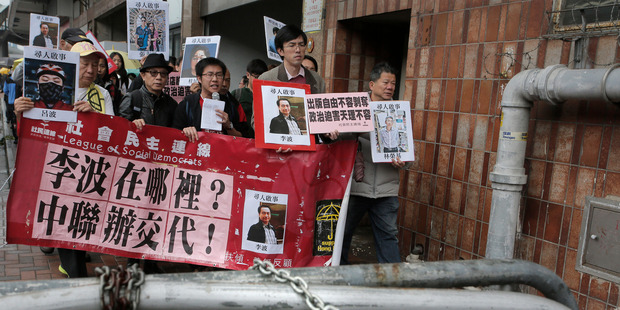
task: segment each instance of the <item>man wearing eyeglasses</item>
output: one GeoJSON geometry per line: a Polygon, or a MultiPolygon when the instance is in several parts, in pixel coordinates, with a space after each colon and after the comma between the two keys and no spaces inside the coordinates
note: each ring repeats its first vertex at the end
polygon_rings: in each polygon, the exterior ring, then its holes
{"type": "Polygon", "coordinates": [[[173,98],[162,92],[167,83],[169,73],[174,69],[169,65],[162,54],[149,54],[146,58],[140,70],[140,76],[144,83],[141,88],[125,95],[122,100],[119,109],[120,116],[132,121],[136,126],[138,130],[141,130],[145,124],[168,127],[172,127],[173,118],[177,103],[173,98]]]}
{"type": "Polygon", "coordinates": [[[325,82],[316,72],[306,69],[301,65],[304,58],[307,41],[307,37],[305,33],[295,25],[286,25],[277,32],[275,39],[275,44],[277,52],[281,56],[283,63],[275,68],[266,72],[258,77],[262,80],[288,82],[310,85],[312,94],[325,93],[325,82]]]}
{"type": "MultiPolygon", "coordinates": [[[[205,99],[214,99],[218,100],[220,97],[219,92],[223,83],[225,73],[227,69],[225,65],[220,59],[209,57],[201,60],[195,65],[196,76],[201,86],[200,92],[188,95],[180,102],[175,111],[174,116],[173,127],[182,130],[191,143],[198,140],[198,131],[201,131],[202,106],[205,99]]],[[[219,133],[241,137],[242,135],[238,129],[243,127],[239,119],[234,117],[233,106],[229,100],[225,100],[225,106],[224,111],[216,109],[215,114],[220,118],[217,122],[222,124],[222,132],[216,131],[219,133]]]]}

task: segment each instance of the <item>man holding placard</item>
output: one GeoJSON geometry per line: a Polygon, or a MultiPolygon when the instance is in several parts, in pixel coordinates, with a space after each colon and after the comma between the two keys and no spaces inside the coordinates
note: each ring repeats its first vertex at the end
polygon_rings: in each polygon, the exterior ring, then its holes
{"type": "MultiPolygon", "coordinates": [[[[398,231],[397,227],[399,178],[399,170],[406,166],[404,161],[397,157],[390,163],[373,163],[371,152],[371,141],[369,133],[361,133],[358,138],[363,156],[363,176],[360,181],[352,182],[342,249],[341,264],[348,264],[348,254],[353,234],[355,229],[366,212],[368,211],[374,236],[377,258],[379,263],[396,263],[401,261],[397,237],[398,231]]],[[[369,85],[371,101],[385,101],[392,100],[396,83],[396,70],[386,63],[378,63],[371,72],[369,85]]],[[[386,123],[390,122],[388,117],[386,123]]]]}
{"type": "Polygon", "coordinates": [[[227,69],[224,63],[217,58],[209,57],[201,60],[195,65],[196,76],[201,86],[200,92],[186,96],[179,104],[175,111],[173,125],[172,127],[182,130],[191,143],[198,140],[198,131],[205,129],[218,133],[223,133],[240,137],[243,135],[236,128],[242,127],[238,119],[232,119],[228,116],[233,114],[231,110],[233,108],[231,102],[224,102],[219,100],[220,97],[219,92],[222,86],[225,73],[227,69]],[[212,104],[216,107],[213,110],[215,115],[203,115],[203,111],[212,104]],[[206,125],[203,120],[212,120],[217,119],[210,125],[206,125]],[[203,109],[204,104],[208,106],[203,109]]]}

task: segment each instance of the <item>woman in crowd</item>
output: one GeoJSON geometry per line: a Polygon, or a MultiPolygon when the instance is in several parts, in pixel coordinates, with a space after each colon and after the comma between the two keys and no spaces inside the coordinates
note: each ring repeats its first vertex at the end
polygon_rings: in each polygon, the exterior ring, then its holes
{"type": "Polygon", "coordinates": [[[118,108],[120,104],[122,97],[120,93],[116,91],[116,84],[118,79],[112,79],[111,76],[115,74],[110,75],[108,69],[108,64],[106,59],[102,58],[99,61],[97,79],[96,77],[95,83],[100,86],[104,87],[108,91],[110,95],[113,100],[114,112],[115,115],[118,115],[118,108]]]}
{"type": "Polygon", "coordinates": [[[154,23],[150,22],[149,24],[148,22],[149,34],[149,51],[159,51],[159,46],[160,42],[159,33],[155,28],[154,23]]]}
{"type": "Polygon", "coordinates": [[[127,72],[125,68],[124,60],[120,53],[116,52],[111,52],[110,56],[115,64],[116,64],[117,68],[114,74],[118,75],[117,76],[118,82],[116,89],[120,92],[121,96],[126,94],[130,84],[127,72]]]}

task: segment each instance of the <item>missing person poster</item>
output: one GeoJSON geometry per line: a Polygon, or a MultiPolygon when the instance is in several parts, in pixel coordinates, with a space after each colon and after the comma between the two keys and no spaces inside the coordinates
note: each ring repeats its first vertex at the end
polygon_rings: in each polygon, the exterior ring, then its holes
{"type": "Polygon", "coordinates": [[[282,59],[279,54],[276,47],[275,42],[275,37],[279,29],[285,26],[285,24],[274,19],[264,16],[264,23],[266,43],[267,54],[268,58],[282,63],[282,59]]]}
{"type": "Polygon", "coordinates": [[[81,98],[75,98],[76,90],[79,86],[78,79],[80,55],[76,52],[71,52],[37,47],[25,46],[24,51],[24,96],[31,99],[34,103],[34,108],[23,113],[24,117],[35,119],[60,121],[67,122],[76,122],[77,112],[73,112],[73,103],[81,98]]]}
{"type": "Polygon", "coordinates": [[[279,254],[283,253],[283,246],[285,235],[286,226],[287,194],[277,193],[262,192],[251,190],[246,190],[245,201],[244,205],[243,236],[242,249],[258,253],[273,254],[279,254]]]}
{"type": "Polygon", "coordinates": [[[202,36],[200,37],[187,37],[185,43],[185,49],[183,55],[183,61],[181,71],[181,78],[179,86],[189,86],[193,83],[198,82],[196,75],[195,68],[196,64],[202,59],[209,57],[218,57],[221,36],[202,36]]]}
{"type": "Polygon", "coordinates": [[[128,54],[130,59],[138,59],[151,53],[162,53],[167,60],[169,56],[169,11],[169,4],[163,1],[147,0],[127,0],[127,26],[128,54]]]}
{"type": "Polygon", "coordinates": [[[415,161],[414,155],[410,109],[410,103],[406,101],[382,101],[380,102],[370,102],[375,131],[370,133],[370,139],[373,162],[392,162],[393,159],[399,158],[403,161],[415,161]]]}
{"type": "Polygon", "coordinates": [[[42,15],[31,13],[30,16],[30,37],[29,41],[31,46],[43,47],[45,48],[54,49],[58,48],[59,36],[59,25],[60,21],[59,17],[42,15]]]}
{"type": "Polygon", "coordinates": [[[284,149],[290,148],[292,150],[314,150],[314,136],[310,134],[308,128],[306,102],[306,96],[310,91],[309,85],[303,84],[255,80],[253,84],[254,94],[255,124],[256,142],[258,147],[277,149],[281,147],[284,149]]]}

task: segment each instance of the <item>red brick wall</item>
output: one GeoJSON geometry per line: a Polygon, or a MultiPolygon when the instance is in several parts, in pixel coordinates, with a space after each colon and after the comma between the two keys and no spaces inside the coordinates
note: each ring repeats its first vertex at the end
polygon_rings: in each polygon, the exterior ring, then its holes
{"type": "MultiPolygon", "coordinates": [[[[400,243],[403,257],[408,254],[416,243],[423,244],[426,250],[425,257],[428,261],[484,258],[492,192],[488,175],[493,169],[496,155],[502,91],[510,77],[522,70],[560,64],[572,65],[573,45],[568,41],[544,39],[549,27],[547,12],[552,10],[553,0],[510,1],[489,0],[326,0],[324,74],[330,91],[337,92],[366,90],[370,68],[393,53],[362,32],[345,26],[351,18],[410,9],[411,17],[405,70],[405,88],[400,90],[402,100],[411,100],[416,164],[401,176],[400,243]]],[[[585,196],[604,197],[608,195],[620,196],[620,106],[602,102],[568,102],[557,106],[544,102],[535,102],[531,114],[525,167],[528,180],[523,193],[520,224],[522,229],[516,244],[516,257],[538,263],[556,272],[573,291],[581,309],[613,309],[620,304],[618,298],[619,285],[575,271],[575,265],[585,196]]],[[[620,62],[616,35],[590,39],[588,51],[588,67],[602,67],[606,64],[620,62]]]]}

